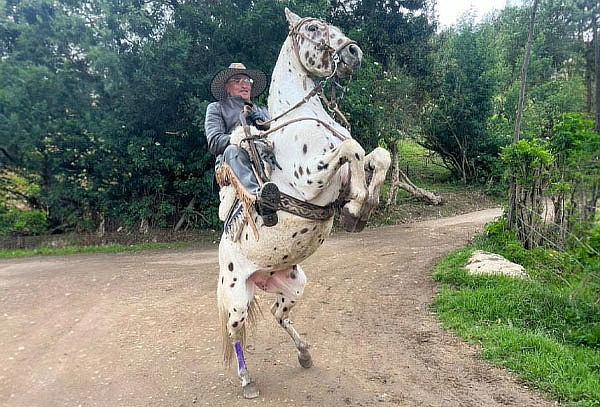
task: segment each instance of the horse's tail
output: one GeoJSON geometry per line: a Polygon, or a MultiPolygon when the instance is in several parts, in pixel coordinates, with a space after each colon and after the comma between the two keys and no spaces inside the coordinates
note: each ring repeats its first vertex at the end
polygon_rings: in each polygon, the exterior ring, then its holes
{"type": "MultiPolygon", "coordinates": [[[[217,296],[219,315],[219,321],[221,329],[222,348],[224,361],[227,366],[231,366],[231,363],[234,358],[233,344],[231,342],[227,328],[228,318],[229,320],[228,312],[223,301],[223,300],[220,288],[217,292],[217,296]]],[[[246,345],[247,327],[254,327],[254,323],[259,314],[262,314],[257,297],[253,297],[248,306],[247,317],[238,332],[238,339],[239,339],[243,350],[246,345]]]]}

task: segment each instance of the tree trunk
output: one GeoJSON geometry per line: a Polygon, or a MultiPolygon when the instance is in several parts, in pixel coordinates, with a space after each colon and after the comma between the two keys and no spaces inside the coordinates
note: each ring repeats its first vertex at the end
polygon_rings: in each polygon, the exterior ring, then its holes
{"type": "Polygon", "coordinates": [[[183,224],[189,213],[193,208],[195,201],[195,196],[189,203],[184,210],[182,215],[176,225],[174,229],[175,232],[178,232],[183,225],[183,224]]]}
{"type": "Polygon", "coordinates": [[[394,142],[386,143],[392,155],[392,182],[388,194],[386,206],[389,206],[395,203],[398,190],[400,188],[408,192],[419,199],[434,205],[438,205],[442,203],[442,198],[439,196],[422,188],[418,187],[412,183],[406,174],[400,169],[398,152],[397,141],[392,141],[394,142]]]}
{"type": "Polygon", "coordinates": [[[392,177],[390,189],[389,189],[387,198],[386,205],[389,206],[395,203],[399,186],[399,164],[398,149],[397,142],[388,142],[387,145],[392,157],[392,169],[391,171],[392,177]]]}
{"type": "Polygon", "coordinates": [[[140,223],[138,230],[139,233],[143,235],[144,235],[148,234],[149,230],[149,225],[148,221],[146,217],[142,217],[140,223]]]}
{"type": "Polygon", "coordinates": [[[586,43],[586,63],[585,74],[586,100],[586,112],[591,115],[593,111],[594,102],[593,101],[594,97],[593,82],[592,78],[595,76],[595,58],[594,43],[586,43]]]}
{"type": "Polygon", "coordinates": [[[538,0],[533,0],[532,12],[531,16],[526,47],[520,78],[520,88],[518,104],[516,114],[513,142],[518,142],[520,137],[521,125],[521,121],[522,117],[526,83],[528,67],[530,59],[531,49],[533,40],[535,20],[538,4],[538,0]]]}
{"type": "Polygon", "coordinates": [[[597,203],[600,198],[600,185],[597,183],[595,183],[592,188],[591,195],[590,199],[586,203],[584,213],[584,221],[593,221],[596,214],[597,207],[597,203]]]}
{"type": "Polygon", "coordinates": [[[598,37],[597,16],[595,11],[592,16],[593,44],[594,42],[595,68],[595,92],[596,112],[596,116],[595,131],[600,132],[600,41],[598,37]]]}
{"type": "Polygon", "coordinates": [[[437,205],[441,204],[443,201],[442,197],[435,194],[422,188],[418,187],[411,182],[404,172],[399,169],[398,168],[400,180],[398,186],[404,190],[410,193],[416,197],[430,204],[437,205]]]}
{"type": "MultiPolygon", "coordinates": [[[[532,11],[528,34],[528,36],[520,80],[520,88],[518,104],[516,114],[514,134],[513,139],[513,143],[517,143],[520,139],[521,123],[525,93],[525,88],[528,68],[530,57],[536,15],[538,4],[538,0],[533,0],[532,11]]],[[[517,210],[516,205],[517,205],[516,188],[516,180],[511,176],[509,191],[508,228],[513,228],[516,223],[517,210]]]]}
{"type": "Polygon", "coordinates": [[[105,227],[106,224],[104,213],[100,214],[100,222],[99,224],[96,232],[97,236],[102,237],[104,237],[106,232],[105,227]]]}

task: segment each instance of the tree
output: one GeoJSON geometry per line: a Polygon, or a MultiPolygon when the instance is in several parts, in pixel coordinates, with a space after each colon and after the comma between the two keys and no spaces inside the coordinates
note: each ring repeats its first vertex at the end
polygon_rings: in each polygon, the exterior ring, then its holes
{"type": "MultiPolygon", "coordinates": [[[[517,143],[519,141],[521,129],[521,121],[525,92],[525,88],[531,48],[533,40],[533,33],[535,24],[535,20],[538,3],[538,0],[533,0],[531,16],[523,66],[521,72],[519,100],[517,107],[517,112],[516,116],[513,143],[517,143]]],[[[516,188],[515,180],[511,179],[509,198],[508,221],[509,227],[513,227],[516,223],[517,211],[517,206],[521,202],[518,202],[516,188]]]]}
{"type": "Polygon", "coordinates": [[[184,212],[192,215],[185,219],[195,225],[212,226],[217,224],[217,197],[211,193],[213,158],[208,153],[203,132],[204,111],[210,100],[208,85],[214,73],[235,60],[246,62],[249,66],[270,72],[287,31],[283,10],[286,5],[301,13],[324,16],[327,5],[324,1],[238,1],[234,2],[198,0],[183,2],[177,0],[82,2],[67,0],[6,0],[0,12],[0,162],[2,167],[39,181],[40,190],[31,203],[47,212],[51,228],[89,230],[101,225],[106,228],[174,225],[184,212]]]}
{"type": "Polygon", "coordinates": [[[496,56],[490,50],[491,33],[488,27],[478,27],[468,20],[456,28],[446,31],[439,40],[434,83],[437,90],[433,95],[432,99],[426,106],[423,117],[423,139],[421,143],[424,147],[438,153],[453,175],[466,183],[486,176],[491,169],[501,143],[489,134],[486,124],[492,112],[492,100],[496,87],[493,71],[496,56]]]}

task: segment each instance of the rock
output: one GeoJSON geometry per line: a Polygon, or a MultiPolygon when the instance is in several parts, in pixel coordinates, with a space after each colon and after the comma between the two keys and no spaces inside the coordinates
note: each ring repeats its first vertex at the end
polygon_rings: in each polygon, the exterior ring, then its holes
{"type": "Polygon", "coordinates": [[[520,265],[509,261],[500,255],[478,250],[473,253],[473,254],[465,267],[471,274],[501,274],[513,277],[523,278],[527,278],[528,276],[524,268],[520,265]]]}

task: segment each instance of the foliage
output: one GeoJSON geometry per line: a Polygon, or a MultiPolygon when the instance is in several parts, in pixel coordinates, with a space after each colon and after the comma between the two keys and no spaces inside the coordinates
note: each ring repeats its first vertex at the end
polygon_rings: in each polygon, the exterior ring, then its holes
{"type": "MultiPolygon", "coordinates": [[[[14,176],[0,175],[1,199],[10,205],[45,212],[49,228],[57,231],[129,228],[172,226],[183,216],[187,227],[218,227],[217,197],[213,190],[213,158],[208,154],[203,130],[204,112],[210,100],[208,85],[214,73],[235,60],[270,73],[288,29],[282,9],[288,7],[298,14],[325,18],[339,26],[366,51],[363,68],[349,85],[342,108],[349,118],[355,136],[367,150],[378,145],[389,146],[411,137],[437,152],[456,179],[497,182],[500,169],[497,153],[510,140],[518,87],[517,80],[527,28],[528,7],[508,7],[478,25],[467,19],[454,28],[437,34],[432,0],[369,1],[247,0],[232,2],[197,0],[183,2],[178,0],[78,2],[67,0],[0,1],[0,169],[26,180],[30,188],[23,188],[14,176]]],[[[592,112],[591,94],[594,65],[589,29],[592,2],[572,0],[542,4],[532,58],[523,128],[526,138],[550,137],[563,112],[592,112]]]]}
{"type": "Polygon", "coordinates": [[[518,239],[516,233],[508,228],[507,221],[504,217],[492,222],[488,223],[481,234],[477,235],[475,239],[475,245],[480,249],[499,254],[511,261],[522,265],[532,273],[541,279],[554,281],[560,275],[573,273],[578,269],[577,264],[573,262],[573,258],[572,254],[567,253],[541,247],[537,247],[529,250],[525,249],[522,244],[518,239]]]}
{"type": "Polygon", "coordinates": [[[416,132],[415,125],[419,107],[415,100],[417,92],[413,79],[397,67],[393,66],[387,69],[380,63],[367,57],[363,62],[360,70],[349,84],[347,94],[343,101],[342,108],[351,124],[353,135],[366,150],[373,149],[381,143],[386,144],[407,138],[416,132]]]}
{"type": "Polygon", "coordinates": [[[568,261],[560,260],[562,269],[556,268],[557,263],[552,260],[555,252],[549,250],[545,257],[539,257],[543,250],[528,251],[522,248],[512,232],[507,230],[505,219],[488,224],[485,234],[476,238],[475,246],[455,251],[441,260],[434,269],[435,277],[443,286],[434,303],[434,307],[444,325],[481,346],[483,357],[507,367],[534,386],[562,400],[584,406],[593,406],[600,395],[600,376],[597,369],[600,363],[600,309],[596,302],[600,291],[595,291],[596,297],[589,292],[582,292],[578,283],[585,271],[568,268],[568,261]],[[469,275],[463,267],[475,248],[494,251],[524,261],[531,278],[524,280],[500,276],[469,275]],[[547,277],[555,272],[555,278],[547,277]]]}
{"type": "MultiPolygon", "coordinates": [[[[555,222],[564,228],[564,230],[576,233],[581,222],[588,223],[593,222],[596,213],[596,202],[599,196],[600,176],[600,135],[593,130],[594,123],[590,120],[585,119],[581,114],[564,114],[554,125],[549,143],[549,147],[556,157],[553,178],[554,183],[551,192],[552,200],[555,206],[555,222]]],[[[567,239],[563,232],[562,240],[567,239]]]]}
{"type": "Polygon", "coordinates": [[[520,140],[519,142],[511,144],[502,150],[501,157],[511,176],[515,176],[520,184],[524,185],[531,184],[536,177],[544,176],[548,176],[549,172],[548,168],[555,159],[551,152],[547,150],[540,140],[520,140]]]}
{"type": "Polygon", "coordinates": [[[357,41],[368,55],[386,68],[394,66],[414,78],[424,79],[430,76],[431,68],[431,40],[434,34],[435,26],[431,18],[433,2],[429,0],[361,0],[349,2],[341,0],[331,0],[332,20],[337,25],[349,33],[351,37],[357,41]]]}
{"type": "Polygon", "coordinates": [[[8,209],[4,207],[0,207],[0,235],[5,235],[9,234],[18,235],[33,235],[43,233],[47,227],[47,218],[45,212],[38,210],[30,210],[8,209]]]}
{"type": "Polygon", "coordinates": [[[600,135],[592,130],[593,122],[577,112],[559,116],[546,139],[522,140],[503,149],[501,156],[509,178],[514,179],[516,191],[517,232],[520,239],[528,249],[543,244],[559,248],[577,246],[581,238],[591,226],[596,215],[596,204],[599,195],[600,175],[600,167],[598,163],[598,152],[600,152],[600,135]],[[552,222],[550,226],[543,224],[541,216],[547,207],[545,200],[552,200],[552,222]]]}
{"type": "Polygon", "coordinates": [[[23,249],[7,250],[9,249],[0,250],[0,258],[12,258],[36,256],[43,256],[66,255],[78,253],[117,253],[129,251],[168,249],[184,248],[192,246],[197,246],[198,242],[181,241],[183,242],[157,243],[143,243],[132,245],[112,244],[108,244],[97,246],[70,246],[58,248],[45,246],[41,246],[34,249],[23,249]]]}
{"type": "Polygon", "coordinates": [[[244,1],[231,4],[199,0],[185,3],[175,1],[123,2],[80,3],[67,1],[30,0],[26,2],[5,2],[2,8],[0,51],[0,157],[3,167],[38,175],[39,195],[30,205],[47,211],[50,224],[63,230],[90,230],[107,220],[110,228],[135,227],[141,222],[156,227],[174,224],[193,197],[199,210],[186,217],[193,225],[209,227],[219,224],[216,214],[217,198],[211,191],[213,159],[207,152],[203,131],[204,110],[209,101],[208,84],[215,71],[238,59],[270,73],[287,30],[283,10],[286,5],[301,13],[323,16],[327,3],[297,0],[284,2],[244,1]],[[261,47],[248,47],[249,37],[261,47]]]}
{"type": "Polygon", "coordinates": [[[491,137],[485,124],[492,113],[492,99],[496,86],[492,69],[496,63],[496,56],[491,51],[491,33],[485,27],[477,27],[468,21],[454,30],[448,30],[440,38],[439,51],[436,57],[436,71],[434,77],[437,90],[427,106],[423,116],[423,146],[439,154],[455,177],[461,179],[465,182],[487,179],[493,167],[493,163],[503,140],[491,137]]]}

